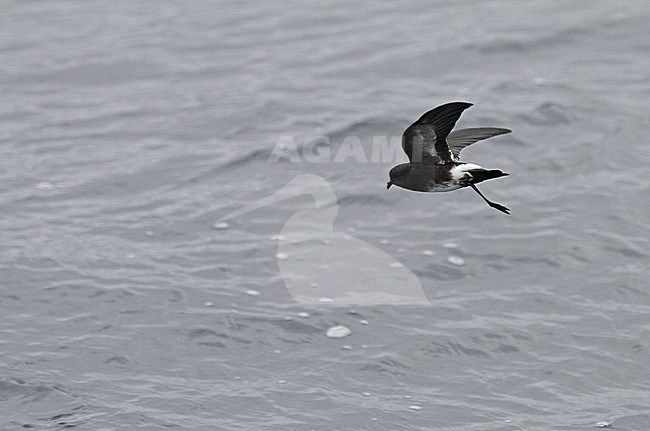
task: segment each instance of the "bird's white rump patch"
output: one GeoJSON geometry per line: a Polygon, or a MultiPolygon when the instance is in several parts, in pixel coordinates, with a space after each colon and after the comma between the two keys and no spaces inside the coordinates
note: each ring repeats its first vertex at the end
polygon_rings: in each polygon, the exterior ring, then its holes
{"type": "Polygon", "coordinates": [[[459,165],[453,167],[450,172],[453,180],[459,180],[465,177],[468,173],[468,171],[478,169],[485,169],[479,165],[471,163],[467,163],[459,165]]]}

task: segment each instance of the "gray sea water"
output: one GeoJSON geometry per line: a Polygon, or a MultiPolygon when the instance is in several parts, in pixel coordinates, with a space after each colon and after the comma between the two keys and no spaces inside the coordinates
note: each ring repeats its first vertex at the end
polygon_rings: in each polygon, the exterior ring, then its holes
{"type": "Polygon", "coordinates": [[[160,430],[586,430],[601,427],[629,431],[650,430],[650,299],[649,295],[650,179],[650,3],[640,1],[216,2],[198,0],[154,2],[104,1],[2,1],[0,25],[0,429],[160,430]],[[462,158],[509,172],[510,176],[482,184],[485,195],[513,209],[510,217],[493,210],[470,190],[425,195],[385,186],[390,166],[401,160],[371,160],[372,138],[397,136],[423,112],[456,99],[475,103],[458,122],[460,127],[510,127],[514,133],[476,144],[462,158]],[[395,270],[403,282],[384,283],[396,292],[416,285],[423,304],[364,303],[395,270]],[[305,149],[318,136],[329,139],[331,154],[318,162],[272,157],[278,150],[305,149]],[[368,289],[345,305],[310,281],[311,297],[301,290],[316,274],[343,291],[368,289]],[[352,332],[345,338],[328,338],[327,330],[341,324],[352,332]],[[309,235],[307,249],[286,238],[287,232],[309,235]],[[263,202],[257,209],[223,220],[231,212],[263,202]]]}

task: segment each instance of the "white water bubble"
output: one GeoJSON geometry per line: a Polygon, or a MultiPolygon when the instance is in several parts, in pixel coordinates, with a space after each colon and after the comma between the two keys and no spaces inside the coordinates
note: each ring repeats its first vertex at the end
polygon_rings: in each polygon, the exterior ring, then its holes
{"type": "Polygon", "coordinates": [[[607,428],[611,426],[611,423],[610,423],[606,421],[601,421],[596,424],[597,427],[602,428],[607,428]]]}
{"type": "Polygon", "coordinates": [[[408,407],[410,409],[415,411],[419,411],[422,410],[422,407],[418,405],[412,405],[408,407]]]}
{"type": "Polygon", "coordinates": [[[434,256],[435,254],[435,252],[431,250],[422,250],[421,254],[425,256],[434,256]]]}
{"type": "Polygon", "coordinates": [[[339,338],[343,338],[348,336],[351,334],[351,330],[348,328],[342,325],[338,325],[328,329],[326,334],[328,338],[338,339],[339,338]]]}
{"type": "Polygon", "coordinates": [[[279,260],[287,260],[289,257],[290,256],[286,253],[280,252],[276,254],[276,258],[279,260]]]}
{"type": "Polygon", "coordinates": [[[54,189],[54,185],[52,183],[45,181],[44,181],[36,184],[35,187],[38,190],[45,191],[49,191],[54,189]]]}
{"type": "Polygon", "coordinates": [[[402,263],[398,262],[394,262],[390,264],[391,267],[396,268],[402,268],[405,266],[402,263]]]}
{"type": "Polygon", "coordinates": [[[386,239],[380,239],[380,244],[384,245],[388,245],[390,244],[390,240],[386,239]]]}
{"type": "Polygon", "coordinates": [[[252,289],[249,289],[248,291],[247,289],[245,293],[250,296],[259,296],[260,294],[260,292],[256,290],[252,289]]]}
{"type": "Polygon", "coordinates": [[[224,230],[229,228],[229,224],[226,222],[216,222],[213,224],[213,228],[216,230],[224,230]]]}
{"type": "Polygon", "coordinates": [[[311,315],[307,312],[299,312],[298,315],[299,317],[304,318],[309,318],[310,316],[311,315]]]}
{"type": "Polygon", "coordinates": [[[333,299],[331,298],[325,297],[321,297],[323,298],[319,298],[318,301],[319,303],[326,304],[333,303],[333,299]]]}
{"type": "Polygon", "coordinates": [[[450,264],[457,266],[462,266],[465,264],[465,260],[459,256],[452,255],[448,257],[447,260],[450,264]]]}

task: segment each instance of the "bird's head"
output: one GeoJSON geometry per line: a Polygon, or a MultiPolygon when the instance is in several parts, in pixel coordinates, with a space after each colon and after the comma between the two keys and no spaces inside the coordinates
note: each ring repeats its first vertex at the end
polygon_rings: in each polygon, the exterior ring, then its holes
{"type": "Polygon", "coordinates": [[[391,169],[389,175],[390,179],[387,184],[387,190],[393,185],[402,186],[406,180],[409,174],[409,163],[405,163],[396,166],[391,169]]]}

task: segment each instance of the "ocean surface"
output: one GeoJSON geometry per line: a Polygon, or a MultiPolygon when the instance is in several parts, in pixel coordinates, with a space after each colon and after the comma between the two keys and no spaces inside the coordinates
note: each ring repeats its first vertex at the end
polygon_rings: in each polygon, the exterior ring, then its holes
{"type": "Polygon", "coordinates": [[[3,1],[0,17],[0,430],[346,430],[612,430],[650,430],[650,35],[650,3],[641,1],[398,1],[242,2],[19,1],[3,1]],[[462,159],[511,173],[479,187],[486,196],[511,208],[511,217],[489,208],[472,190],[427,194],[386,187],[390,167],[406,159],[390,145],[421,113],[451,100],[475,103],[461,118],[458,127],[503,126],[514,131],[465,149],[462,159]]]}

